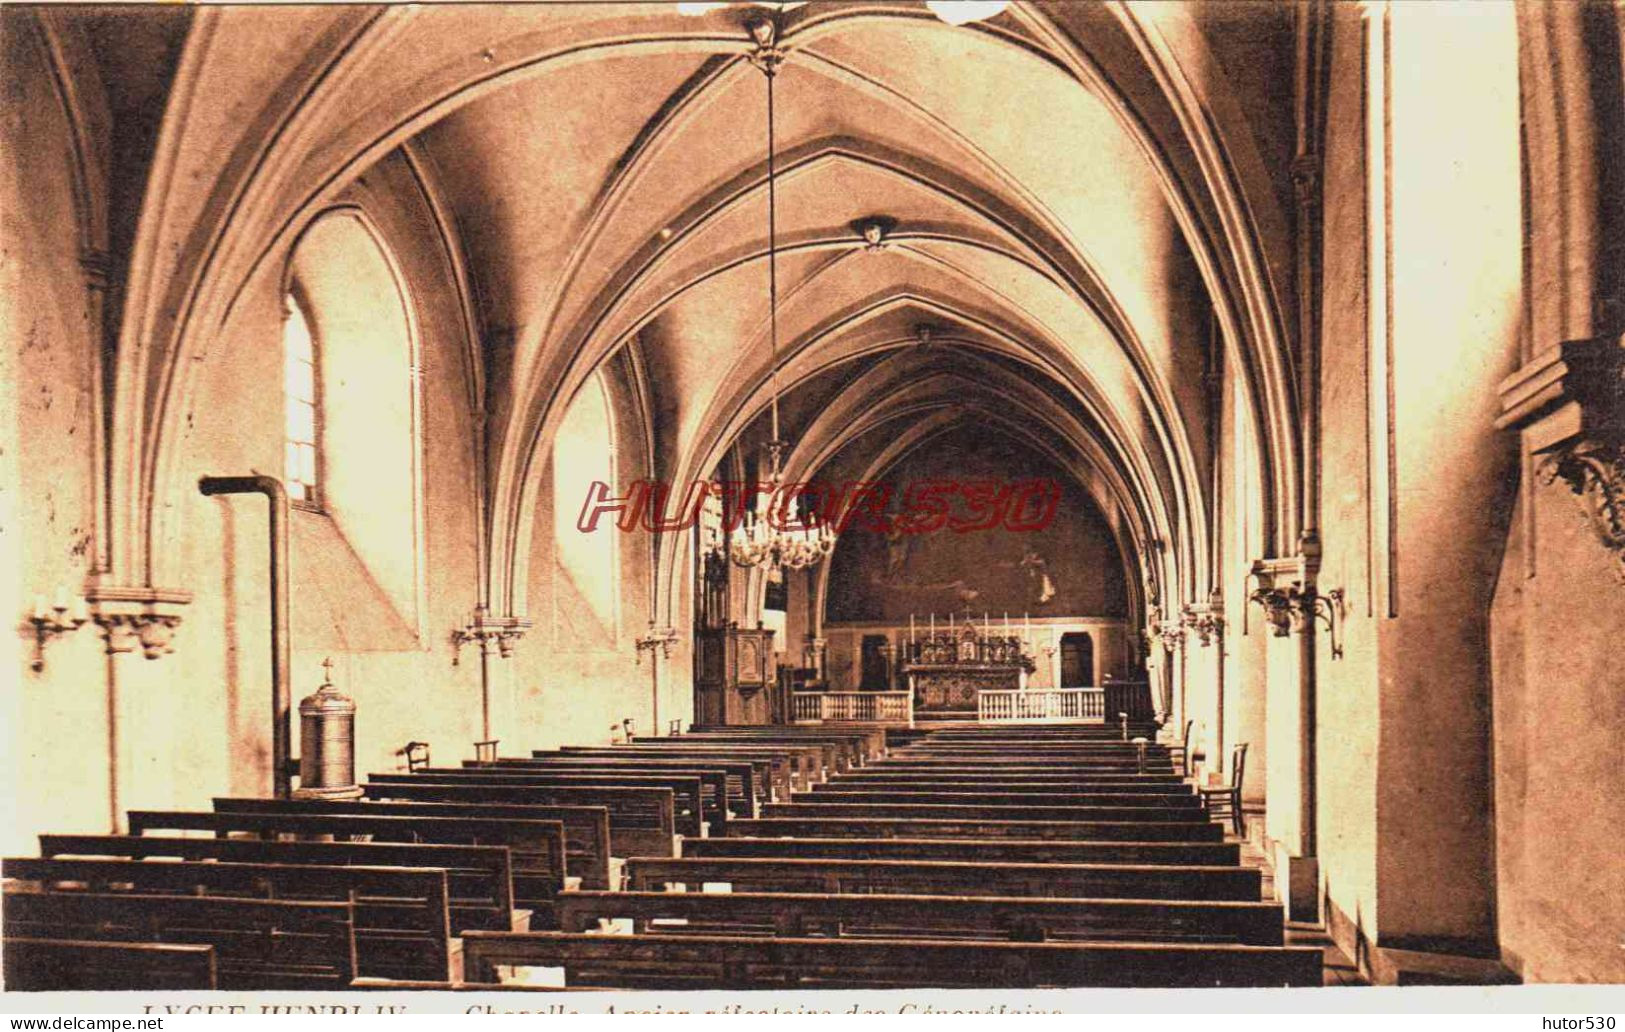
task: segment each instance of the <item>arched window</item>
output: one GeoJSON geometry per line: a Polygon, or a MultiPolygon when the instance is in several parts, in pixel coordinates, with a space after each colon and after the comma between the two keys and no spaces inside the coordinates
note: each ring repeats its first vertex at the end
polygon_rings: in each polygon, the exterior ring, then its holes
{"type": "Polygon", "coordinates": [[[320,416],[320,380],[317,364],[316,346],[309,321],[296,298],[291,293],[286,297],[283,329],[285,416],[285,454],[284,481],[291,499],[313,506],[320,505],[321,468],[319,444],[320,416]]]}
{"type": "Polygon", "coordinates": [[[583,501],[594,482],[605,483],[615,497],[623,494],[618,481],[612,410],[601,372],[592,375],[572,400],[554,440],[553,459],[555,606],[559,626],[578,647],[612,647],[617,636],[620,589],[618,530],[614,522],[602,521],[592,533],[582,533],[577,524],[583,501]]]}
{"type": "Polygon", "coordinates": [[[291,254],[284,287],[285,481],[291,499],[303,512],[292,528],[308,594],[319,590],[333,608],[324,618],[310,612],[303,640],[314,641],[343,624],[342,636],[323,646],[365,647],[383,649],[406,648],[426,640],[428,611],[417,329],[407,284],[377,228],[359,208],[337,208],[318,216],[305,231],[291,254]]]}

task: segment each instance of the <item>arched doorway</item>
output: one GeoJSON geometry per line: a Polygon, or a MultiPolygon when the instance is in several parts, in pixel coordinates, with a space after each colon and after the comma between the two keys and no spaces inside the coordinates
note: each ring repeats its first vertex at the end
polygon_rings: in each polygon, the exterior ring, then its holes
{"type": "Polygon", "coordinates": [[[1069,632],[1061,637],[1061,688],[1090,687],[1094,686],[1094,648],[1092,638],[1087,632],[1069,632]]]}

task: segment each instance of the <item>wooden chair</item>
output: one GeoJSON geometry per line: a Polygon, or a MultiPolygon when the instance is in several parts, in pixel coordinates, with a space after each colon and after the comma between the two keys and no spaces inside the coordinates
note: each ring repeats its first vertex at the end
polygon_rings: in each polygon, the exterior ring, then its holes
{"type": "Polygon", "coordinates": [[[1210,814],[1215,817],[1229,816],[1236,836],[1244,836],[1245,830],[1242,797],[1245,762],[1248,744],[1244,742],[1233,746],[1229,785],[1217,787],[1199,787],[1198,791],[1208,806],[1210,814]]]}
{"type": "Polygon", "coordinates": [[[1166,748],[1171,758],[1177,754],[1179,761],[1179,766],[1181,777],[1188,778],[1192,773],[1190,755],[1191,741],[1194,730],[1195,720],[1186,720],[1180,745],[1173,745],[1166,748]]]}
{"type": "Polygon", "coordinates": [[[415,771],[420,768],[429,766],[431,762],[428,742],[411,741],[404,746],[402,752],[406,762],[408,771],[415,771]]]}

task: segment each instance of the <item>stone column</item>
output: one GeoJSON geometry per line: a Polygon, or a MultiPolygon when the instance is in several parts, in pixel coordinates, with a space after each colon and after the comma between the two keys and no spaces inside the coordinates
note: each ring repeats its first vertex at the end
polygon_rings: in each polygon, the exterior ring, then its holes
{"type": "Polygon", "coordinates": [[[1318,847],[1316,837],[1315,575],[1318,569],[1318,548],[1309,548],[1296,557],[1258,560],[1252,568],[1257,585],[1251,600],[1261,606],[1269,637],[1266,649],[1266,741],[1268,757],[1264,845],[1274,858],[1276,895],[1286,906],[1289,919],[1314,923],[1320,916],[1318,847]]]}

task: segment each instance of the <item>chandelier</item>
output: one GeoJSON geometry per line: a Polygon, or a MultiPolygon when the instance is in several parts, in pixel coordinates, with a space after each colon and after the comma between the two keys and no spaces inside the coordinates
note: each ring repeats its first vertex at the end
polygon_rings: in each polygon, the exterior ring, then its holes
{"type": "Polygon", "coordinates": [[[727,558],[740,567],[786,568],[799,569],[813,565],[832,552],[835,542],[833,528],[811,507],[785,495],[782,460],[787,444],[780,435],[778,367],[778,288],[777,284],[775,84],[776,72],[785,55],[777,45],[777,24],[770,19],[753,20],[748,27],[757,46],[749,60],[766,78],[767,148],[769,354],[770,409],[769,476],[757,491],[768,498],[762,512],[748,506],[738,527],[726,540],[727,558]]]}

